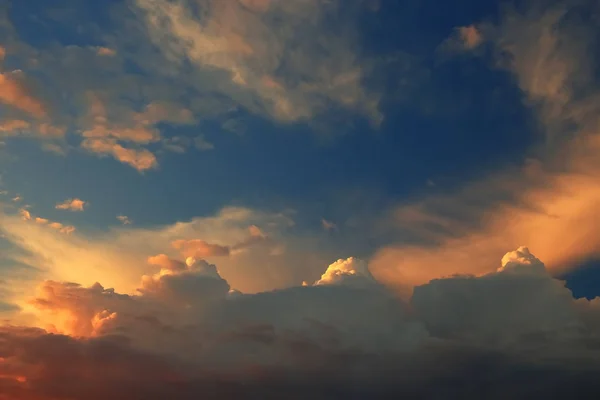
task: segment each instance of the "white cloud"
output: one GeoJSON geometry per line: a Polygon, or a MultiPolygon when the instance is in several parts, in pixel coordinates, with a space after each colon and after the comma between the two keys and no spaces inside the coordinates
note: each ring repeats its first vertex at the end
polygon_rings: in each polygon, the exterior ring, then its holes
{"type": "Polygon", "coordinates": [[[375,281],[369,270],[368,266],[366,262],[356,258],[352,257],[347,259],[340,259],[330,265],[318,281],[315,282],[315,285],[340,285],[361,286],[374,284],[375,281]]]}

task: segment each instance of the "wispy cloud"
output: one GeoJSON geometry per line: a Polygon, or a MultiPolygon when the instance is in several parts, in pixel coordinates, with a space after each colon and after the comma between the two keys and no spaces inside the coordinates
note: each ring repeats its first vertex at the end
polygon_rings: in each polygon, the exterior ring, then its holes
{"type": "Polygon", "coordinates": [[[354,41],[345,26],[335,27],[328,23],[327,15],[335,12],[340,5],[335,2],[306,1],[274,2],[232,2],[204,1],[205,12],[199,16],[192,11],[192,3],[185,1],[140,0],[136,2],[147,25],[149,35],[169,59],[178,65],[187,58],[207,73],[211,70],[221,70],[230,76],[220,89],[244,106],[283,121],[293,121],[310,118],[325,111],[330,102],[366,114],[376,125],[383,117],[378,110],[378,96],[363,86],[364,69],[359,58],[353,51],[354,41]],[[313,27],[310,35],[303,28],[307,24],[313,27]],[[276,20],[286,21],[283,25],[275,24],[276,20]],[[326,51],[316,51],[323,46],[326,51]]]}
{"type": "Polygon", "coordinates": [[[337,229],[337,225],[334,222],[330,221],[327,220],[323,218],[321,221],[322,228],[327,231],[335,230],[337,229]]]}
{"type": "Polygon", "coordinates": [[[158,164],[156,156],[151,152],[142,148],[126,148],[113,139],[85,139],[81,145],[83,148],[93,153],[101,155],[110,155],[120,162],[127,164],[141,172],[152,169],[157,168],[158,164]]]}

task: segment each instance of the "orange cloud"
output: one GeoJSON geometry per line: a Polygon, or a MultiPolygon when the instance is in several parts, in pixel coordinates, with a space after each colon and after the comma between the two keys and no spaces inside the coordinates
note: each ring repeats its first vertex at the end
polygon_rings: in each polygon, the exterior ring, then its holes
{"type": "Polygon", "coordinates": [[[98,47],[96,51],[99,56],[107,56],[111,57],[116,55],[116,51],[110,48],[104,47],[98,47]]]}
{"type": "Polygon", "coordinates": [[[84,211],[84,209],[88,204],[87,202],[77,198],[71,198],[73,199],[68,199],[64,201],[61,203],[56,204],[55,208],[58,209],[62,210],[79,211],[84,211]]]}
{"type": "Polygon", "coordinates": [[[48,223],[49,227],[54,229],[60,232],[60,233],[69,234],[73,233],[76,229],[75,227],[70,225],[66,226],[59,222],[52,222],[48,223]]]}
{"type": "Polygon", "coordinates": [[[148,264],[160,267],[162,269],[172,271],[184,271],[187,265],[183,262],[171,259],[167,255],[163,254],[158,255],[149,257],[147,260],[148,264]]]}
{"type": "Polygon", "coordinates": [[[29,211],[23,208],[19,210],[19,212],[23,219],[28,221],[32,219],[31,215],[29,211]]]}
{"type": "Polygon", "coordinates": [[[209,257],[228,256],[230,252],[230,248],[228,246],[224,246],[208,243],[205,241],[198,239],[193,239],[191,240],[177,240],[172,242],[172,246],[176,249],[180,250],[181,254],[185,257],[190,257],[200,259],[209,257]]]}
{"type": "Polygon", "coordinates": [[[94,94],[89,94],[88,97],[90,104],[88,119],[92,126],[82,130],[81,134],[86,138],[99,139],[106,139],[126,141],[141,144],[146,144],[160,140],[160,132],[151,126],[151,124],[144,124],[136,122],[132,123],[128,121],[121,123],[111,123],[103,100],[98,96],[94,94]]]}
{"type": "Polygon", "coordinates": [[[109,139],[86,139],[82,142],[81,146],[87,150],[100,155],[111,155],[116,159],[121,162],[129,165],[141,172],[147,170],[155,168],[159,165],[154,154],[145,149],[136,149],[126,148],[119,144],[115,140],[109,139]]]}
{"type": "Polygon", "coordinates": [[[17,133],[30,128],[30,123],[26,121],[22,120],[6,120],[1,122],[0,123],[0,132],[2,133],[11,134],[17,132],[17,133]]]}
{"type": "Polygon", "coordinates": [[[35,222],[36,224],[45,225],[60,232],[60,233],[69,234],[73,233],[77,229],[73,226],[69,225],[64,225],[59,222],[51,221],[47,219],[39,217],[36,217],[29,212],[26,208],[19,209],[19,213],[24,221],[31,222],[35,222]]]}
{"type": "Polygon", "coordinates": [[[481,33],[478,28],[473,25],[461,27],[458,28],[458,33],[463,44],[466,49],[473,49],[479,46],[483,42],[483,38],[481,33]]]}
{"type": "Polygon", "coordinates": [[[47,113],[47,110],[44,104],[40,100],[33,96],[21,81],[15,78],[14,74],[0,73],[0,102],[1,102],[26,112],[38,118],[44,117],[47,113]]]}

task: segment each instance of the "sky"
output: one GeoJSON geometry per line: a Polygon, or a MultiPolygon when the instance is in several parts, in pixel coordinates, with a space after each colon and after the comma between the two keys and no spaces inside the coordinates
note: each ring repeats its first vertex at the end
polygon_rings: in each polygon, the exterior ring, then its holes
{"type": "Polygon", "coordinates": [[[593,398],[600,361],[600,158],[599,4],[590,0],[449,1],[351,0],[126,0],[86,1],[0,0],[0,361],[0,400],[38,400],[208,398],[416,398],[593,398]]]}

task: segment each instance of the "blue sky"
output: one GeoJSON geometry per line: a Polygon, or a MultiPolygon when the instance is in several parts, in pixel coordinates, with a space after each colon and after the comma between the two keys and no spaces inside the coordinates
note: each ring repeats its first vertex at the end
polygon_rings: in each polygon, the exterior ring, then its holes
{"type": "Polygon", "coordinates": [[[498,352],[511,361],[491,361],[499,368],[539,368],[515,357],[526,350],[538,366],[554,355],[560,371],[568,373],[574,360],[598,359],[588,339],[598,340],[600,233],[599,142],[598,5],[591,1],[553,1],[222,0],[0,1],[0,319],[0,389],[17,399],[54,397],[59,400],[70,389],[119,399],[125,381],[171,398],[180,398],[163,379],[195,385],[207,368],[244,375],[258,367],[314,372],[331,384],[337,374],[314,365],[329,365],[347,379],[346,368],[364,364],[363,355],[378,356],[381,386],[422,364],[435,382],[431,360],[453,360],[447,371],[469,370],[479,357],[498,352]],[[37,347],[56,339],[87,355],[102,347],[117,371],[139,368],[142,357],[154,357],[148,372],[154,382],[110,375],[103,393],[77,371],[98,371],[94,358],[70,358],[70,381],[82,382],[81,388],[53,380],[53,393],[43,391],[48,377],[37,365],[53,370],[62,366],[37,347]],[[399,369],[398,358],[427,360],[399,369]],[[351,361],[342,366],[337,357],[346,350],[351,361]],[[464,348],[479,345],[471,357],[464,348]]]}

